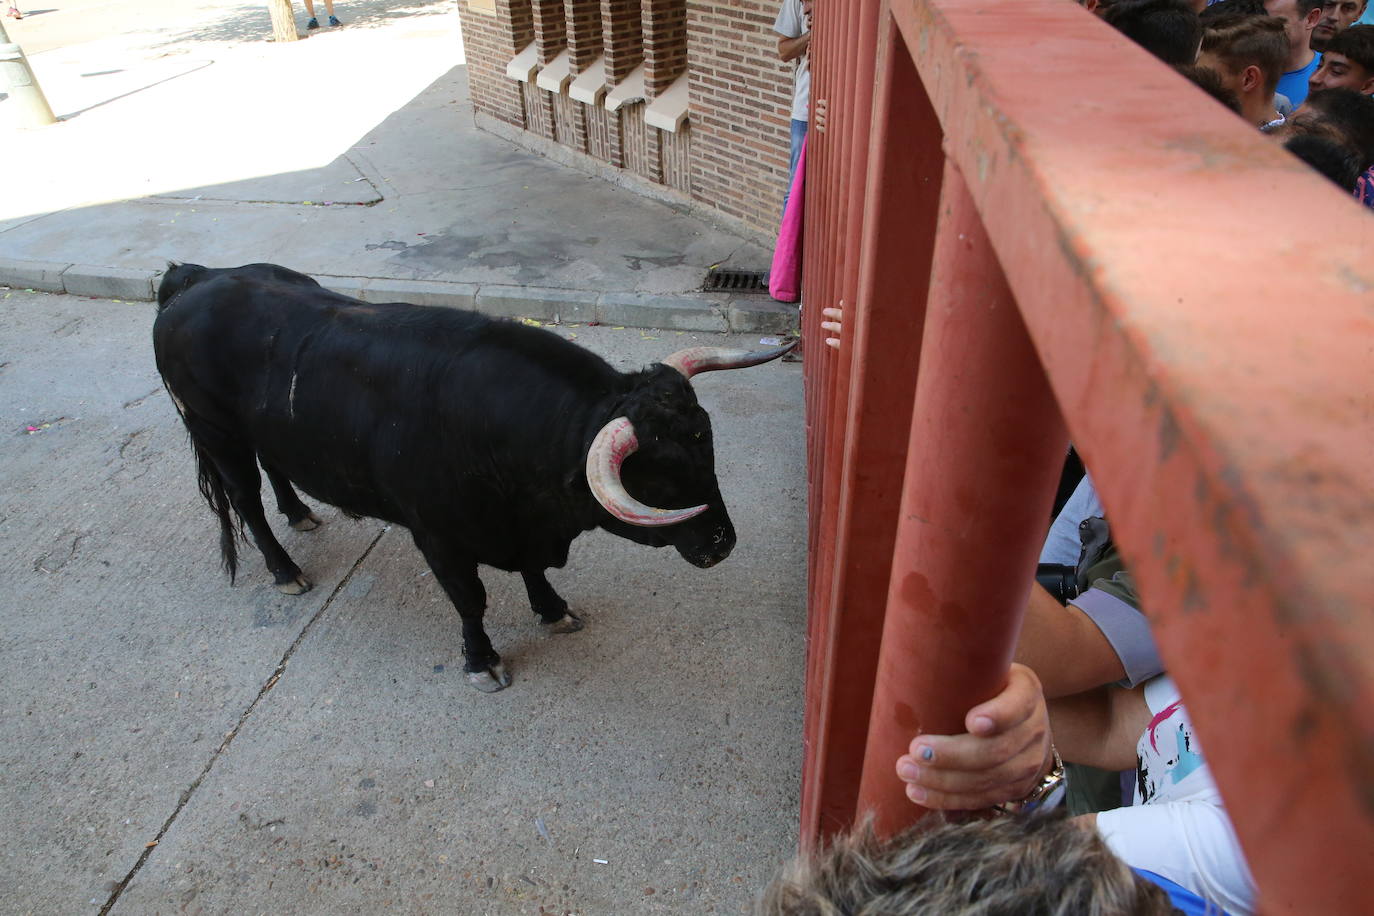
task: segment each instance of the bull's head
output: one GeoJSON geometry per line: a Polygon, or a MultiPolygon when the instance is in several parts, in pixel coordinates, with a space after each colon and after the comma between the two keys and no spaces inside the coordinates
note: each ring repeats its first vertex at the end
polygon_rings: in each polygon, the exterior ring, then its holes
{"type": "Polygon", "coordinates": [[[735,533],[715,479],[713,441],[709,417],[697,401],[688,380],[700,372],[749,367],[775,359],[795,348],[796,341],[769,350],[749,351],[699,346],[674,353],[645,374],[645,382],[625,405],[625,414],[607,422],[593,440],[587,456],[586,475],[593,496],[620,523],[606,526],[622,536],[652,546],[674,546],[688,562],[705,569],[728,557],[735,543],[735,533]]]}

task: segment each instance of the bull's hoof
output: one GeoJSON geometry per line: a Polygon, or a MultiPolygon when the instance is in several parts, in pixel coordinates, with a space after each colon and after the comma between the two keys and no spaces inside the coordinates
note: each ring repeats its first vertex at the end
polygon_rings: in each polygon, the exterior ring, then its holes
{"type": "Polygon", "coordinates": [[[302,575],[298,575],[292,579],[275,583],[277,589],[283,593],[289,595],[300,595],[305,593],[312,589],[313,585],[309,580],[302,575]]]}
{"type": "Polygon", "coordinates": [[[510,685],[512,680],[502,664],[497,664],[484,671],[466,673],[467,682],[483,693],[493,693],[504,689],[510,685]]]}
{"type": "Polygon", "coordinates": [[[555,622],[542,624],[548,628],[550,632],[557,634],[563,634],[576,632],[584,628],[584,622],[580,618],[568,611],[564,616],[555,622]]]}
{"type": "Polygon", "coordinates": [[[321,519],[312,512],[310,512],[303,518],[291,523],[291,527],[295,530],[300,531],[306,531],[313,530],[319,527],[322,523],[321,519]]]}

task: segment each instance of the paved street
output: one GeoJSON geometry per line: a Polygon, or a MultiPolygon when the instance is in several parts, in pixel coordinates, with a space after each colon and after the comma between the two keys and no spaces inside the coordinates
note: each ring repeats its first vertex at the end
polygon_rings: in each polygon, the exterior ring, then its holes
{"type": "Polygon", "coordinates": [[[768,269],[771,240],[705,219],[682,203],[649,199],[582,170],[564,166],[475,128],[456,7],[452,0],[342,0],[336,8],[345,25],[313,32],[304,41],[273,43],[265,4],[226,0],[77,2],[38,10],[10,26],[11,38],[23,44],[60,124],[20,130],[17,104],[0,96],[0,284],[119,298],[149,298],[155,277],[170,259],[223,266],[271,260],[319,277],[337,288],[389,300],[420,297],[507,315],[596,318],[607,324],[696,330],[785,332],[797,325],[797,309],[765,296],[701,292],[711,268],[768,269]]]}
{"type": "MultiPolygon", "coordinates": [[[[510,690],[483,696],[464,683],[458,619],[404,531],[318,507],[324,526],[303,534],[273,519],[284,545],[317,587],[294,599],[274,590],[256,550],[245,550],[235,586],[219,569],[216,523],[197,492],[189,444],[152,364],[150,303],[0,286],[0,859],[0,894],[6,913],[252,913],[739,914],[796,843],[805,619],[805,466],[800,367],[783,363],[701,377],[693,383],[715,423],[718,479],[740,536],[734,556],[710,571],[599,532],[583,536],[551,581],[589,625],[577,634],[549,637],[535,624],[518,577],[486,570],[489,633],[515,675],[510,690]]],[[[687,295],[712,263],[760,267],[767,250],[683,213],[515,148],[473,128],[453,3],[384,0],[337,4],[344,26],[286,46],[267,43],[264,3],[75,0],[32,10],[9,30],[25,47],[63,123],[39,130],[14,130],[0,98],[0,284],[10,274],[147,284],[169,257],[222,265],[273,259],[374,299],[445,292],[455,304],[565,320],[556,331],[630,369],[697,342],[755,346],[761,336],[628,327],[724,328],[741,311],[725,301],[687,295]],[[577,314],[618,318],[590,328],[577,314]]]]}
{"type": "MultiPolygon", "coordinates": [[[[457,618],[404,531],[322,509],[323,528],[304,534],[273,524],[317,588],[295,599],[274,590],[256,552],[248,549],[235,587],[219,569],[214,521],[197,493],[188,442],[152,366],[150,305],[0,289],[0,582],[0,774],[0,890],[9,912],[65,914],[102,911],[117,897],[112,913],[739,913],[796,840],[804,618],[804,468],[799,367],[783,363],[699,377],[694,383],[716,426],[718,474],[740,536],[735,555],[714,570],[694,570],[678,557],[595,532],[577,541],[568,567],[550,578],[589,624],[581,633],[548,638],[536,626],[517,577],[486,570],[489,633],[514,670],[514,686],[491,696],[464,685],[457,618]]],[[[557,329],[626,369],[716,336],[581,327],[557,329]]]]}

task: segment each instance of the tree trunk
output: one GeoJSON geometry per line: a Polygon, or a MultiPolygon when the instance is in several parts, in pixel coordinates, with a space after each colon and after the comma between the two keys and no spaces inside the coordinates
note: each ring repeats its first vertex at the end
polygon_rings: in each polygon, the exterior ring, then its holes
{"type": "Polygon", "coordinates": [[[273,40],[279,42],[297,41],[299,37],[295,23],[291,0],[269,0],[269,6],[273,27],[273,40]]]}

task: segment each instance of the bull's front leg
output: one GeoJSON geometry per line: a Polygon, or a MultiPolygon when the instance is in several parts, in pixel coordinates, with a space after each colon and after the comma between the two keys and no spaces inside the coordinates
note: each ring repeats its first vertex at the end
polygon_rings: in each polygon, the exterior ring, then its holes
{"type": "Polygon", "coordinates": [[[548,627],[555,633],[568,633],[575,632],[583,628],[582,619],[568,611],[567,602],[553,589],[542,569],[536,569],[521,572],[531,607],[540,618],[542,624],[548,627]]]}
{"type": "Polygon", "coordinates": [[[436,538],[414,529],[412,537],[462,619],[463,648],[467,681],[482,692],[496,692],[510,685],[511,680],[483,627],[483,618],[486,605],[486,592],[477,572],[476,561],[457,552],[436,538]]]}

